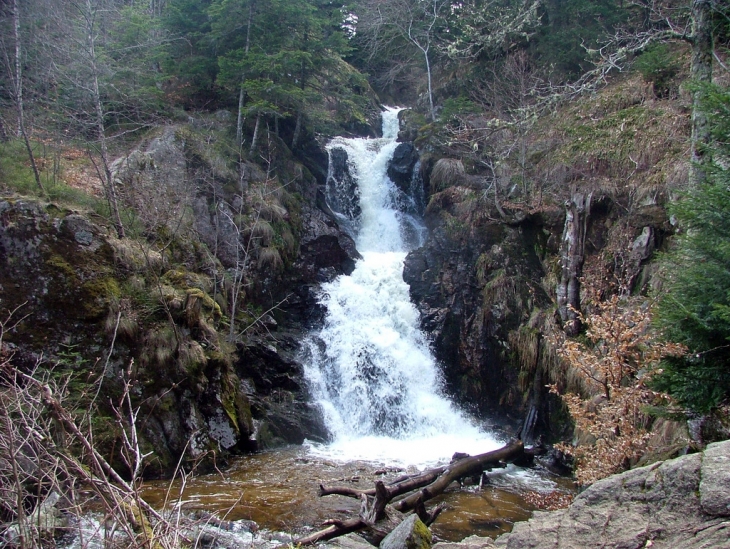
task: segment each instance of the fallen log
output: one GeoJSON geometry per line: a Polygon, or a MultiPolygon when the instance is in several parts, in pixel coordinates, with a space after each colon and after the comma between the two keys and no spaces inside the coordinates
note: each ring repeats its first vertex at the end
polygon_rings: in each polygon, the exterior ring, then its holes
{"type": "Polygon", "coordinates": [[[498,450],[459,460],[451,465],[432,483],[425,487],[421,491],[396,502],[392,507],[401,512],[405,512],[415,508],[420,498],[425,502],[440,494],[453,482],[464,477],[479,473],[491,463],[497,463],[501,461],[513,461],[521,457],[524,451],[523,442],[518,440],[498,450]]]}
{"type": "Polygon", "coordinates": [[[439,507],[430,513],[425,508],[425,502],[440,494],[454,481],[478,473],[503,461],[513,461],[521,458],[525,452],[522,441],[516,441],[500,449],[475,456],[462,458],[444,467],[437,468],[388,486],[378,480],[373,490],[357,490],[350,488],[328,488],[320,485],[320,496],[334,494],[360,498],[362,502],[359,516],[347,520],[329,521],[325,522],[326,528],[295,540],[294,545],[310,545],[368,528],[375,538],[380,539],[398,523],[393,518],[399,514],[414,510],[430,524],[440,513],[439,507]],[[390,505],[394,498],[420,488],[420,490],[390,505]]]}
{"type": "Polygon", "coordinates": [[[326,521],[324,524],[327,528],[297,539],[291,545],[295,546],[302,545],[311,545],[337,537],[358,531],[367,525],[358,517],[342,521],[326,521]]]}
{"type": "MultiPolygon", "coordinates": [[[[417,489],[432,483],[441,474],[446,470],[446,467],[438,467],[419,474],[400,478],[387,485],[386,487],[390,494],[390,499],[417,489]]],[[[376,489],[361,490],[349,487],[328,487],[320,484],[319,489],[319,496],[334,495],[342,495],[355,498],[360,499],[362,495],[373,496],[376,494],[376,489]]]]}

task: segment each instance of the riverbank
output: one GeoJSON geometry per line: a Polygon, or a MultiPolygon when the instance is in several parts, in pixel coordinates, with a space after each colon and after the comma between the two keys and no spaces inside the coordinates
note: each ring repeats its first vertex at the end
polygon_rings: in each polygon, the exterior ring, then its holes
{"type": "Polygon", "coordinates": [[[512,532],[501,536],[495,541],[471,538],[457,544],[436,544],[437,549],[478,549],[482,547],[499,547],[507,549],[541,548],[545,549],[592,548],[617,549],[621,548],[686,549],[717,549],[730,548],[730,440],[709,445],[703,452],[679,457],[632,470],[598,481],[580,494],[568,508],[549,512],[535,512],[530,520],[516,523],[512,532]]]}

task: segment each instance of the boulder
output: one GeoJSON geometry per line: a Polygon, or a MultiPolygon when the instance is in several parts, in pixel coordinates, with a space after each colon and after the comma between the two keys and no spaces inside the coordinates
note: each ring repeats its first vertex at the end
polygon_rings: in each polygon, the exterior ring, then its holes
{"type": "Polygon", "coordinates": [[[31,540],[35,541],[43,539],[48,540],[53,538],[57,530],[65,528],[68,524],[68,519],[57,506],[62,496],[53,490],[39,506],[35,509],[31,515],[25,517],[23,527],[16,523],[11,524],[0,537],[0,541],[7,543],[11,546],[23,546],[22,541],[26,543],[31,540]],[[21,530],[23,534],[21,541],[21,530]]]}
{"type": "Polygon", "coordinates": [[[427,121],[423,115],[411,109],[405,109],[399,112],[399,120],[400,130],[398,136],[398,142],[412,142],[416,140],[418,136],[419,129],[425,125],[427,121]]]}
{"type": "Polygon", "coordinates": [[[238,350],[239,358],[235,365],[236,372],[242,381],[242,391],[250,402],[254,420],[259,424],[255,436],[258,449],[270,448],[287,444],[302,444],[305,439],[323,441],[327,439],[328,435],[321,412],[309,399],[304,378],[304,371],[300,356],[299,332],[293,333],[279,333],[265,337],[252,337],[244,344],[240,344],[238,350]]]}
{"type": "Polygon", "coordinates": [[[433,549],[481,549],[494,547],[494,540],[490,538],[473,535],[464,539],[460,542],[440,542],[433,545],[433,549]]]}
{"type": "Polygon", "coordinates": [[[300,244],[300,253],[297,263],[300,267],[300,274],[305,282],[314,282],[319,283],[328,281],[341,274],[350,274],[354,269],[356,260],[361,258],[351,237],[340,229],[336,222],[318,208],[306,208],[303,214],[303,233],[300,244]]]}
{"type": "Polygon", "coordinates": [[[404,192],[408,193],[410,184],[413,178],[414,168],[419,159],[418,152],[412,143],[406,142],[399,144],[396,148],[391,159],[388,164],[387,171],[388,177],[404,192]]]}
{"type": "Polygon", "coordinates": [[[327,542],[327,546],[333,549],[373,549],[374,546],[357,534],[351,534],[339,537],[327,542]]]}
{"type": "Polygon", "coordinates": [[[670,549],[730,548],[730,531],[727,520],[730,510],[730,440],[709,445],[703,453],[683,456],[609,477],[595,483],[579,495],[567,509],[550,512],[536,512],[529,521],[517,523],[511,533],[500,536],[495,542],[496,547],[511,549],[537,548],[546,549],[560,549],[594,547],[609,549],[637,548],[670,549]]]}
{"type": "Polygon", "coordinates": [[[326,186],[326,195],[327,203],[332,210],[351,223],[356,223],[361,214],[360,199],[360,191],[356,181],[350,172],[347,152],[341,148],[334,148],[330,151],[329,170],[326,186]]]}
{"type": "Polygon", "coordinates": [[[412,514],[404,520],[392,531],[384,538],[380,544],[380,549],[431,549],[432,539],[431,533],[427,526],[419,519],[417,515],[412,514]]]}

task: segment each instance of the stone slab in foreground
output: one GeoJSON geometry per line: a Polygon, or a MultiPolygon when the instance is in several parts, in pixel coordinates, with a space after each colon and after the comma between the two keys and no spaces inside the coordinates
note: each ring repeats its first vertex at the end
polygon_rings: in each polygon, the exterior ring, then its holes
{"type": "Polygon", "coordinates": [[[582,549],[591,548],[614,549],[637,549],[648,547],[655,549],[730,549],[730,440],[709,445],[703,453],[689,455],[636,469],[598,481],[581,493],[567,509],[550,512],[536,512],[529,521],[517,523],[511,533],[500,536],[494,546],[509,549],[582,549]]]}

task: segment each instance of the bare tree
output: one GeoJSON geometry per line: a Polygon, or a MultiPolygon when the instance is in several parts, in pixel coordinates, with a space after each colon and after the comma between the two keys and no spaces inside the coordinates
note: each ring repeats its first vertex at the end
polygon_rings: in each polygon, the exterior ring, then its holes
{"type": "Polygon", "coordinates": [[[34,153],[25,124],[25,109],[23,91],[23,59],[21,29],[21,15],[18,0],[12,0],[10,7],[13,32],[13,56],[12,61],[8,53],[4,38],[0,39],[3,49],[6,70],[11,82],[11,88],[17,116],[17,133],[23,140],[28,156],[37,186],[41,192],[45,193],[40,176],[34,153]]]}
{"type": "Polygon", "coordinates": [[[94,116],[93,120],[97,135],[101,164],[97,169],[104,188],[117,234],[122,239],[125,235],[125,230],[122,222],[117,194],[111,168],[106,131],[104,123],[105,114],[99,82],[100,75],[99,60],[97,49],[98,30],[97,25],[101,5],[93,0],[85,0],[84,4],[77,4],[77,8],[81,17],[86,42],[80,42],[81,47],[79,51],[84,57],[90,72],[90,81],[85,87],[86,91],[90,93],[94,108],[94,116]]]}
{"type": "MultiPolygon", "coordinates": [[[[229,341],[234,342],[248,327],[241,329],[237,325],[236,317],[247,290],[251,283],[251,269],[265,267],[275,271],[284,266],[279,251],[270,245],[274,235],[274,230],[269,222],[272,218],[277,216],[283,208],[276,197],[283,189],[274,173],[272,153],[274,146],[270,131],[266,129],[268,156],[262,156],[262,161],[266,167],[266,171],[255,185],[249,186],[247,171],[241,170],[237,192],[227,201],[221,201],[216,204],[217,214],[222,217],[233,237],[228,244],[234,266],[230,269],[229,310],[230,316],[229,341]]],[[[281,305],[279,302],[253,320],[249,327],[260,322],[261,318],[281,305]]]]}
{"type": "MultiPolygon", "coordinates": [[[[239,162],[242,161],[240,157],[241,153],[243,138],[243,114],[246,95],[243,85],[245,78],[245,74],[241,74],[241,86],[239,92],[238,110],[237,121],[236,142],[239,149],[239,162]]],[[[248,55],[250,51],[251,38],[251,34],[256,6],[256,0],[249,0],[246,27],[246,34],[244,50],[244,55],[248,55]]],[[[257,125],[259,120],[257,117],[257,125]]]]}
{"type": "Polygon", "coordinates": [[[435,111],[433,98],[432,50],[436,39],[437,23],[441,20],[444,9],[452,3],[447,0],[366,0],[362,6],[362,11],[358,15],[357,31],[366,35],[365,45],[374,53],[390,46],[397,39],[404,40],[416,48],[423,57],[426,71],[430,118],[435,119],[435,111]]]}
{"type": "Polygon", "coordinates": [[[523,2],[500,2],[496,0],[481,1],[477,0],[467,0],[450,4],[449,33],[444,36],[440,47],[449,57],[473,59],[485,52],[505,49],[505,45],[515,41],[528,39],[540,21],[539,9],[541,2],[537,0],[527,0],[523,2]]]}
{"type": "Polygon", "coordinates": [[[66,132],[71,136],[89,139],[90,156],[103,188],[117,234],[122,237],[126,234],[122,218],[123,196],[115,183],[112,165],[114,140],[157,124],[157,104],[155,100],[157,72],[153,60],[156,49],[165,39],[145,6],[127,5],[111,0],[71,0],[55,6],[56,25],[63,34],[52,37],[48,47],[52,50],[54,74],[59,92],[54,106],[65,114],[66,132]],[[130,17],[136,21],[147,18],[143,32],[128,33],[125,25],[130,17]]]}

